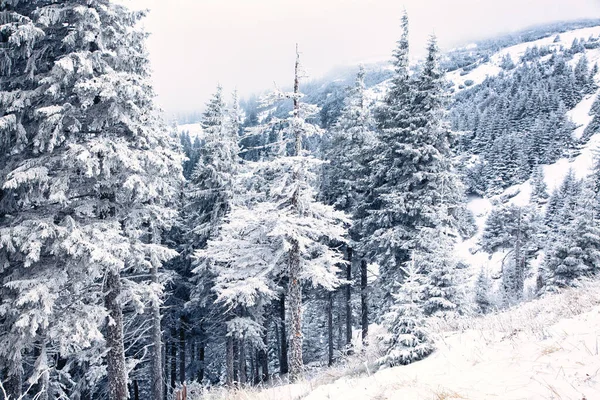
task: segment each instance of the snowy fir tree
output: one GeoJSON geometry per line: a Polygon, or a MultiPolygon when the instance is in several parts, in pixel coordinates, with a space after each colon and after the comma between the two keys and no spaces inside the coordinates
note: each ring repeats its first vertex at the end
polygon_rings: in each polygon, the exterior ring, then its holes
{"type": "Polygon", "coordinates": [[[476,279],[475,288],[475,304],[479,313],[484,314],[490,312],[493,308],[492,289],[493,291],[492,283],[490,277],[482,267],[476,279]]]}
{"type": "Polygon", "coordinates": [[[545,288],[550,290],[578,284],[579,278],[591,277],[597,274],[600,257],[600,226],[597,213],[594,204],[596,197],[592,182],[588,181],[582,187],[575,204],[572,218],[559,227],[549,235],[548,248],[543,267],[545,288]]]}
{"type": "Polygon", "coordinates": [[[215,234],[222,219],[228,211],[232,195],[233,178],[239,161],[238,152],[239,120],[230,119],[220,85],[208,103],[201,122],[204,136],[204,143],[200,150],[199,159],[193,170],[186,193],[186,209],[191,231],[195,238],[195,248],[202,248],[208,239],[215,234]]]}
{"type": "Polygon", "coordinates": [[[210,242],[206,250],[197,252],[198,257],[215,265],[216,284],[214,289],[221,301],[246,308],[255,308],[276,296],[284,295],[287,301],[290,316],[289,327],[289,370],[291,379],[297,379],[303,368],[302,345],[302,284],[306,282],[332,290],[339,284],[337,264],[343,263],[343,257],[322,240],[341,242],[345,241],[347,219],[344,214],[316,201],[315,176],[314,170],[322,163],[304,153],[303,140],[318,130],[305,121],[311,108],[305,108],[301,103],[302,94],[299,90],[300,70],[299,55],[296,63],[294,91],[289,93],[278,91],[268,96],[267,101],[291,100],[293,107],[292,116],[275,122],[285,130],[280,135],[280,142],[275,144],[280,155],[269,161],[254,163],[246,167],[254,169],[250,183],[240,186],[240,192],[235,199],[233,207],[217,239],[210,242]],[[287,288],[278,288],[275,282],[283,280],[287,283],[287,288]]]}
{"type": "Polygon", "coordinates": [[[418,227],[458,229],[464,201],[463,188],[458,175],[452,166],[452,136],[443,119],[446,101],[444,77],[439,66],[439,51],[434,37],[430,39],[427,58],[418,76],[411,79],[408,75],[408,20],[405,14],[403,21],[403,34],[395,54],[396,73],[389,93],[379,114],[380,127],[379,142],[373,162],[372,189],[376,197],[365,223],[370,239],[369,248],[380,264],[383,296],[389,298],[386,293],[391,293],[389,286],[395,280],[402,281],[402,269],[398,267],[403,265],[415,244],[418,227]]]}
{"type": "Polygon", "coordinates": [[[531,178],[531,190],[532,188],[531,197],[532,201],[539,205],[545,203],[549,197],[547,186],[545,182],[545,177],[544,172],[542,166],[535,166],[531,178]]]}
{"type": "Polygon", "coordinates": [[[384,315],[383,322],[390,332],[382,339],[387,347],[386,355],[379,360],[379,364],[392,366],[409,364],[422,359],[426,357],[434,351],[434,346],[426,325],[425,315],[423,311],[425,294],[425,276],[420,271],[418,264],[413,259],[404,266],[404,280],[397,293],[394,294],[394,303],[389,312],[384,315]]]}
{"type": "MultiPolygon", "coordinates": [[[[168,228],[176,214],[171,207],[181,175],[181,158],[153,106],[153,92],[148,80],[149,66],[143,43],[145,36],[136,26],[142,15],[106,0],[48,2],[1,2],[3,44],[1,101],[3,111],[0,168],[0,256],[1,262],[0,357],[11,398],[21,398],[24,379],[36,389],[35,398],[72,398],[104,396],[115,400],[128,398],[128,373],[138,361],[126,352],[126,320],[133,318],[129,310],[140,312],[151,302],[158,308],[161,294],[160,283],[128,277],[155,271],[175,253],[160,244],[163,230],[168,228]],[[106,387],[99,386],[104,375],[107,379],[106,387]]],[[[162,371],[160,345],[159,341],[151,343],[156,371],[162,371]]]]}

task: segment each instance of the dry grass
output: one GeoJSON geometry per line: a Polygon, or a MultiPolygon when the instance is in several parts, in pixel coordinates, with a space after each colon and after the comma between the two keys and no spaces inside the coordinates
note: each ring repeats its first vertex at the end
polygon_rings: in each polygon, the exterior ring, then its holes
{"type": "Polygon", "coordinates": [[[464,397],[458,393],[454,391],[445,389],[442,389],[442,390],[434,392],[434,397],[432,397],[436,400],[441,400],[460,399],[466,399],[466,397],[464,397]]]}

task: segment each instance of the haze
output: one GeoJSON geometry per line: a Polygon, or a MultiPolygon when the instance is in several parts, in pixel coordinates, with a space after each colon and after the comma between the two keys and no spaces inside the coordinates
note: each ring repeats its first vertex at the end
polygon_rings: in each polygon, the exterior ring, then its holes
{"type": "Polygon", "coordinates": [[[292,78],[295,43],[299,43],[305,68],[312,77],[320,76],[337,66],[389,59],[399,34],[399,20],[404,7],[409,12],[411,26],[411,43],[415,56],[421,53],[429,34],[435,32],[442,48],[451,48],[478,39],[551,21],[600,17],[600,0],[408,0],[404,2],[396,0],[174,0],[129,0],[129,4],[136,8],[149,8],[151,12],[144,23],[151,36],[148,43],[154,73],[153,78],[159,104],[170,115],[201,110],[218,83],[222,84],[227,92],[237,88],[242,96],[267,89],[275,82],[280,86],[288,86],[292,78]]]}

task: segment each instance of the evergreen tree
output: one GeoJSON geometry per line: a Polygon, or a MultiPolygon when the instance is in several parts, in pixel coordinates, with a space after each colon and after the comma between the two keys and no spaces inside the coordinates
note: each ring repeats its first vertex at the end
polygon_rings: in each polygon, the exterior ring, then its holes
{"type": "Polygon", "coordinates": [[[482,236],[481,244],[483,249],[490,253],[497,251],[505,251],[507,255],[503,261],[502,272],[505,299],[507,303],[511,304],[521,299],[523,295],[525,276],[531,256],[530,250],[535,244],[536,233],[539,228],[536,215],[533,209],[509,205],[494,210],[487,219],[482,236]]]}
{"type": "Polygon", "coordinates": [[[345,225],[348,221],[344,214],[317,201],[315,187],[315,169],[322,163],[303,152],[303,144],[307,137],[317,132],[318,128],[306,121],[317,109],[301,103],[302,94],[299,90],[300,75],[299,54],[296,61],[294,92],[290,93],[277,91],[269,95],[264,101],[270,104],[283,100],[291,100],[293,104],[292,116],[284,120],[273,120],[267,125],[255,129],[272,129],[274,125],[284,128],[275,144],[278,156],[268,161],[249,164],[253,172],[242,174],[240,178],[250,177],[246,183],[241,185],[233,207],[220,233],[214,241],[209,241],[207,249],[196,254],[218,266],[215,290],[222,301],[240,304],[247,308],[259,306],[268,299],[280,294],[280,289],[273,282],[287,282],[287,288],[283,289],[287,300],[290,317],[289,326],[289,365],[290,379],[297,379],[303,368],[302,343],[302,285],[306,283],[332,290],[338,286],[339,282],[337,265],[344,262],[340,254],[327,246],[326,242],[345,242],[345,225]]]}
{"type": "Polygon", "coordinates": [[[597,273],[600,260],[600,222],[594,206],[595,196],[591,181],[587,181],[578,196],[571,220],[560,226],[550,235],[547,247],[546,257],[543,268],[544,275],[544,283],[547,290],[576,285],[579,278],[592,276],[597,273]]]}
{"type": "Polygon", "coordinates": [[[238,138],[239,121],[233,121],[229,119],[225,102],[222,95],[222,89],[220,85],[208,103],[201,122],[204,134],[204,144],[200,149],[199,161],[194,168],[187,190],[187,202],[186,207],[191,233],[195,236],[194,243],[194,248],[202,248],[208,239],[217,232],[219,225],[229,209],[232,193],[233,177],[237,168],[239,151],[237,142],[238,138]]]}
{"type": "MultiPolygon", "coordinates": [[[[0,256],[2,267],[0,271],[0,359],[13,381],[10,396],[20,398],[22,374],[40,387],[39,395],[48,398],[78,398],[91,390],[106,373],[108,387],[93,389],[99,395],[104,391],[110,400],[122,400],[128,397],[124,325],[131,317],[130,309],[140,312],[162,294],[160,284],[129,277],[154,270],[175,253],[161,245],[161,235],[176,215],[170,204],[174,199],[181,172],[181,159],[164,125],[156,115],[149,78],[149,66],[143,42],[146,35],[135,26],[144,13],[135,13],[108,0],[1,2],[5,58],[1,60],[2,91],[0,97],[4,113],[1,124],[4,138],[0,145],[0,256]]],[[[154,361],[160,358],[159,350],[155,349],[154,361]]]]}
{"type": "Polygon", "coordinates": [[[428,55],[422,70],[414,81],[408,83],[407,32],[405,16],[405,29],[396,54],[396,80],[380,114],[380,141],[373,164],[372,184],[376,199],[365,223],[370,235],[370,249],[376,255],[381,267],[381,285],[384,293],[390,293],[389,283],[402,280],[402,270],[398,267],[406,262],[409,253],[419,245],[414,240],[418,234],[418,227],[459,229],[460,225],[459,217],[463,208],[464,193],[459,179],[452,165],[451,134],[444,122],[446,101],[444,80],[438,62],[439,52],[435,38],[431,38],[428,48],[428,55]]]}
{"type": "Polygon", "coordinates": [[[489,276],[482,267],[477,277],[477,280],[475,284],[475,302],[478,311],[482,314],[488,313],[493,307],[493,303],[491,298],[492,288],[492,284],[489,276]]]}
{"type": "Polygon", "coordinates": [[[531,190],[532,188],[531,196],[531,200],[537,204],[544,204],[547,200],[549,196],[547,190],[547,186],[545,182],[543,167],[539,165],[534,168],[531,178],[531,190]]]}
{"type": "Polygon", "coordinates": [[[394,296],[394,303],[389,312],[384,315],[383,322],[390,332],[382,338],[387,348],[385,356],[379,360],[379,364],[392,366],[405,365],[423,359],[434,351],[434,346],[427,330],[423,307],[425,278],[414,260],[408,262],[404,270],[404,281],[394,296]]]}

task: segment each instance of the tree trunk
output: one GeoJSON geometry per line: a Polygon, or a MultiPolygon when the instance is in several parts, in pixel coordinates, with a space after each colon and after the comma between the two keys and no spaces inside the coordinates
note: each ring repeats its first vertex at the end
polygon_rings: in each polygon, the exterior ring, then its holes
{"type": "Polygon", "coordinates": [[[133,396],[134,400],[139,400],[139,388],[138,381],[137,379],[133,381],[133,396]]]}
{"type": "MultiPolygon", "coordinates": [[[[171,389],[172,391],[176,388],[177,374],[177,344],[175,339],[177,335],[175,326],[171,327],[171,345],[170,364],[171,368],[170,375],[170,381],[171,389]]],[[[175,320],[173,324],[175,325],[175,320]]]]}
{"type": "Polygon", "coordinates": [[[165,340],[163,344],[162,353],[162,358],[163,374],[164,378],[162,382],[163,400],[167,400],[168,392],[168,384],[167,379],[169,375],[167,358],[168,350],[168,342],[165,340]]]}
{"type": "Polygon", "coordinates": [[[186,374],[186,320],[184,316],[181,316],[180,320],[179,335],[179,380],[181,384],[185,384],[186,374]]]}
{"type": "Polygon", "coordinates": [[[238,344],[239,352],[239,362],[238,360],[239,373],[238,373],[240,385],[245,385],[247,382],[246,358],[245,343],[245,338],[241,337],[238,344]]]}
{"type": "Polygon", "coordinates": [[[123,319],[122,310],[120,302],[121,285],[120,276],[117,271],[109,270],[107,273],[104,290],[105,293],[104,302],[109,315],[108,318],[106,338],[106,344],[108,351],[106,358],[108,382],[108,396],[109,400],[125,400],[128,398],[127,381],[127,373],[125,363],[124,341],[123,334],[123,319]]]}
{"type": "Polygon", "coordinates": [[[328,290],[327,295],[327,308],[326,306],[327,314],[327,318],[328,340],[328,366],[332,366],[333,362],[334,347],[333,338],[333,292],[328,290]]]}
{"type": "Polygon", "coordinates": [[[234,348],[233,337],[230,335],[226,337],[226,385],[230,387],[233,386],[234,380],[234,348]]]}
{"type": "Polygon", "coordinates": [[[282,293],[280,300],[280,327],[279,331],[280,343],[280,374],[283,375],[289,373],[288,358],[287,338],[286,327],[286,321],[285,294],[282,293]]]}
{"type": "Polygon", "coordinates": [[[368,310],[367,275],[367,263],[365,259],[361,259],[361,317],[362,339],[363,345],[368,345],[368,310]]]}
{"type": "Polygon", "coordinates": [[[267,382],[269,378],[268,361],[268,336],[267,329],[265,329],[262,340],[265,347],[259,350],[259,358],[261,366],[262,371],[261,380],[263,382],[267,382]]]}
{"type": "Polygon", "coordinates": [[[352,257],[353,251],[351,247],[347,247],[347,254],[348,262],[346,272],[346,279],[349,283],[345,287],[345,295],[346,317],[346,345],[348,351],[351,347],[352,341],[352,322],[351,299],[351,291],[352,271],[352,257]]]}
{"type": "Polygon", "coordinates": [[[198,383],[202,383],[204,376],[204,366],[205,354],[204,333],[201,325],[200,342],[197,344],[199,345],[198,356],[198,365],[199,363],[198,372],[198,383]]]}
{"type": "Polygon", "coordinates": [[[302,326],[302,298],[300,276],[300,251],[299,242],[295,239],[291,239],[291,248],[289,252],[289,271],[288,298],[290,310],[290,334],[289,367],[290,381],[295,381],[299,378],[303,368],[303,360],[302,347],[303,343],[302,326]]]}
{"type": "MultiPolygon", "coordinates": [[[[152,329],[151,333],[152,337],[151,368],[152,373],[151,384],[152,400],[163,400],[164,381],[163,376],[162,336],[161,325],[160,303],[157,301],[152,303],[151,307],[152,329]]],[[[153,283],[157,284],[159,283],[158,270],[157,266],[153,265],[151,269],[151,276],[153,283]]]]}

